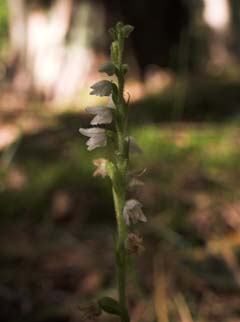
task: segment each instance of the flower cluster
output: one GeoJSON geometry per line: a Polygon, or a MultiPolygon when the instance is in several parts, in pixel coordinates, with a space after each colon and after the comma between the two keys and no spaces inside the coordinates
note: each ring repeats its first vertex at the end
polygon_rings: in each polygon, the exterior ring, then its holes
{"type": "MultiPolygon", "coordinates": [[[[88,151],[91,151],[99,147],[106,147],[108,138],[114,139],[114,136],[108,135],[110,131],[98,126],[109,124],[115,121],[116,132],[119,131],[118,126],[119,120],[124,118],[120,109],[122,108],[119,103],[119,97],[115,94],[118,89],[117,85],[111,80],[102,80],[92,85],[90,95],[94,95],[102,97],[107,96],[109,97],[107,106],[91,107],[86,107],[86,112],[92,114],[94,116],[90,124],[94,126],[86,129],[82,128],[78,129],[82,135],[89,137],[87,144],[88,151]]],[[[123,211],[123,215],[126,225],[135,224],[139,221],[146,223],[147,219],[142,210],[142,204],[138,201],[134,199],[131,199],[126,201],[123,211]]],[[[120,67],[116,61],[116,53],[114,53],[116,39],[112,46],[112,61],[107,62],[99,68],[99,71],[105,73],[110,76],[114,75],[118,76],[120,67]]],[[[99,175],[105,178],[108,174],[107,168],[109,161],[107,160],[102,158],[92,161],[97,168],[93,175],[95,176],[99,175]]],[[[127,157],[129,159],[129,153],[142,153],[142,151],[132,136],[125,135],[125,143],[128,148],[127,157]]],[[[124,26],[122,25],[123,34],[125,31],[125,39],[132,30],[132,27],[128,25],[124,26]]],[[[143,183],[137,179],[133,177],[129,181],[129,186],[131,186],[143,183]]],[[[112,29],[110,32],[115,39],[117,30],[112,29]]],[[[124,65],[125,70],[127,70],[125,63],[124,65]]],[[[125,101],[122,104],[127,105],[125,101]]]]}
{"type": "MultiPolygon", "coordinates": [[[[115,107],[112,100],[110,88],[112,82],[108,82],[108,90],[106,89],[107,85],[101,81],[90,87],[93,89],[90,94],[92,95],[105,96],[109,95],[109,101],[107,107],[87,107],[85,112],[95,115],[90,124],[93,125],[97,125],[108,124],[112,123],[113,117],[113,110],[115,107]]],[[[98,147],[105,147],[107,143],[107,132],[105,129],[98,127],[87,128],[89,129],[80,128],[79,131],[82,135],[89,137],[87,144],[88,150],[91,151],[98,147]]]]}

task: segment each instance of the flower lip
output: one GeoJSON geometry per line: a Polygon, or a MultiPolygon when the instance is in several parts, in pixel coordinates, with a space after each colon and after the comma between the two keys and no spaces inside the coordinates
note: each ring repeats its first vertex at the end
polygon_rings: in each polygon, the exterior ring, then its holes
{"type": "Polygon", "coordinates": [[[86,143],[89,151],[91,151],[98,147],[102,147],[106,146],[107,143],[106,130],[101,128],[93,127],[94,128],[83,129],[85,128],[80,128],[79,131],[81,134],[90,138],[86,143]]]}
{"type": "Polygon", "coordinates": [[[123,215],[126,223],[129,226],[131,221],[134,225],[135,223],[136,225],[137,221],[146,222],[147,220],[147,219],[142,210],[142,204],[138,201],[134,199],[131,199],[126,201],[123,211],[123,215]]]}
{"type": "Polygon", "coordinates": [[[79,131],[82,135],[86,136],[91,137],[95,135],[103,134],[105,133],[105,129],[100,128],[96,127],[92,127],[94,128],[87,128],[89,129],[81,128],[80,127],[79,131]]]}
{"type": "Polygon", "coordinates": [[[89,113],[95,115],[96,115],[92,120],[90,124],[92,125],[105,124],[110,124],[112,121],[112,112],[110,108],[108,107],[88,107],[84,110],[89,113]]]}

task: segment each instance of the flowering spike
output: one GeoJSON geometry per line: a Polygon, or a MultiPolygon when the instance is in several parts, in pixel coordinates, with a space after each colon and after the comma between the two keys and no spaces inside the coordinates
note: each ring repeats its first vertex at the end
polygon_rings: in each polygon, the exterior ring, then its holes
{"type": "MultiPolygon", "coordinates": [[[[109,97],[108,102],[106,107],[87,108],[86,111],[94,116],[91,121],[91,125],[99,125],[112,123],[111,130],[97,127],[85,129],[81,128],[80,133],[88,137],[87,146],[90,151],[98,147],[102,147],[106,146],[108,140],[114,143],[114,151],[111,162],[101,157],[93,161],[96,169],[92,176],[109,177],[111,182],[117,224],[116,259],[118,279],[118,301],[108,297],[103,298],[99,302],[101,309],[108,313],[119,315],[121,322],[130,322],[131,320],[128,313],[126,297],[126,288],[127,252],[136,254],[140,254],[144,248],[142,238],[132,233],[128,235],[128,225],[135,224],[139,221],[146,223],[147,219],[142,209],[142,205],[137,199],[130,199],[126,201],[127,189],[144,184],[136,177],[141,176],[137,173],[131,180],[129,172],[129,159],[131,153],[141,153],[142,151],[135,141],[133,137],[127,135],[128,131],[128,114],[130,93],[126,99],[125,86],[125,76],[128,70],[128,66],[123,61],[123,53],[125,40],[134,29],[131,25],[125,25],[119,21],[115,27],[110,29],[109,32],[113,40],[111,47],[111,61],[104,64],[98,70],[110,76],[115,75],[116,81],[102,80],[92,85],[90,95],[105,96],[109,97]]],[[[97,309],[96,314],[93,314],[92,319],[100,312],[97,309]]]]}

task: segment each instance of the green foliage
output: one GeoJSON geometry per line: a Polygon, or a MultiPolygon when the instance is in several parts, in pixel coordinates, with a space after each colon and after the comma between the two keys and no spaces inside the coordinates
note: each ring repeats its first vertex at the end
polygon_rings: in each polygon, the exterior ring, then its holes
{"type": "Polygon", "coordinates": [[[0,48],[2,47],[3,43],[4,42],[6,41],[8,32],[8,16],[7,1],[5,0],[1,0],[0,3],[0,48]]]}

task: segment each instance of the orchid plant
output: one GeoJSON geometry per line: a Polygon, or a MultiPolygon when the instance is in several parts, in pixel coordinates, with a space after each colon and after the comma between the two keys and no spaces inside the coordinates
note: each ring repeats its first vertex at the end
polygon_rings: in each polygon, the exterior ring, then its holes
{"type": "Polygon", "coordinates": [[[124,43],[134,29],[131,25],[125,25],[119,21],[115,27],[110,29],[109,32],[112,39],[111,50],[111,60],[102,65],[99,69],[99,72],[115,77],[110,80],[102,80],[92,85],[90,95],[94,95],[102,97],[106,96],[109,97],[107,106],[102,107],[88,107],[86,111],[94,116],[91,122],[92,127],[87,129],[81,128],[79,130],[81,134],[88,137],[87,146],[88,150],[91,151],[99,147],[105,147],[110,140],[114,148],[111,160],[103,158],[92,161],[97,168],[93,175],[96,176],[109,177],[112,185],[112,189],[117,225],[116,259],[118,286],[118,300],[108,297],[101,298],[95,306],[92,302],[88,307],[81,308],[84,313],[84,318],[92,318],[98,315],[103,311],[120,316],[121,322],[129,322],[130,319],[127,306],[126,287],[127,263],[127,257],[133,254],[140,254],[144,249],[142,237],[133,233],[133,227],[138,221],[143,222],[148,221],[142,210],[143,206],[137,199],[127,199],[129,187],[143,184],[137,177],[140,175],[129,171],[129,161],[131,153],[142,153],[140,149],[133,137],[129,136],[128,129],[128,115],[130,96],[125,94],[125,76],[128,70],[128,66],[123,61],[124,43]],[[108,130],[104,125],[113,123],[113,130],[108,130]]]}

